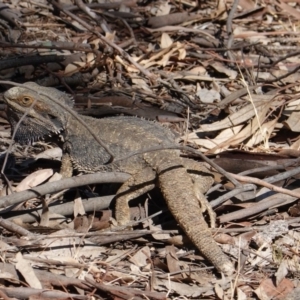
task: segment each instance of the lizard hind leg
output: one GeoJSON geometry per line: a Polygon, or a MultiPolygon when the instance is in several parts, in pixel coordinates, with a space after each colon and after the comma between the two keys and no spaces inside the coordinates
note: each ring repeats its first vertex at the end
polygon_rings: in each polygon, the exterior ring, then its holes
{"type": "Polygon", "coordinates": [[[129,201],[130,201],[146,193],[154,188],[155,186],[156,173],[149,167],[143,169],[139,172],[135,174],[126,181],[119,189],[117,193],[115,212],[115,216],[118,224],[120,225],[124,225],[128,224],[130,220],[130,216],[129,201]]]}

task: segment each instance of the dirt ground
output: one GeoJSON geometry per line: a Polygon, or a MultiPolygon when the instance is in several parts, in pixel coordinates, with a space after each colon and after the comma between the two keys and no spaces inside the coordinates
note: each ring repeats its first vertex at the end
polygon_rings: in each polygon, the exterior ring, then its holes
{"type": "MultiPolygon", "coordinates": [[[[217,228],[212,229],[215,238],[237,270],[231,277],[220,274],[186,238],[168,210],[160,192],[156,189],[132,204],[131,212],[136,222],[132,230],[113,226],[113,199],[119,184],[98,184],[94,184],[97,174],[68,181],[59,177],[61,150],[55,143],[40,141],[24,146],[14,143],[9,123],[6,118],[6,105],[0,101],[1,196],[0,203],[1,257],[0,266],[0,299],[223,299],[300,300],[299,264],[300,188],[299,182],[300,82],[300,2],[285,0],[223,0],[217,1],[179,0],[162,1],[132,0],[117,1],[67,0],[56,1],[36,0],[24,1],[0,1],[0,75],[1,95],[15,83],[22,84],[29,81],[58,89],[72,95],[77,113],[101,118],[116,115],[129,115],[162,123],[176,133],[179,144],[191,146],[204,154],[225,170],[215,173],[215,185],[206,195],[217,215],[217,228]],[[37,186],[38,193],[31,190],[37,186]]],[[[181,154],[201,160],[188,152],[181,154]]]]}

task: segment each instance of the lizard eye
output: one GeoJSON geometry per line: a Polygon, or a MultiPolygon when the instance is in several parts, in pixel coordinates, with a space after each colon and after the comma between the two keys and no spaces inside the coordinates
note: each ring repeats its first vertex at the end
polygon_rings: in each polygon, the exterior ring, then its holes
{"type": "Polygon", "coordinates": [[[32,98],[28,96],[23,96],[25,97],[22,97],[21,101],[23,105],[28,106],[32,103],[32,98]]]}

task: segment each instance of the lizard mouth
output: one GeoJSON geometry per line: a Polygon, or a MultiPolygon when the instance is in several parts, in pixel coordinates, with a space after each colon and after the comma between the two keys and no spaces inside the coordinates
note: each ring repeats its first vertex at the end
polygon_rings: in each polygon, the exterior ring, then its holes
{"type": "Polygon", "coordinates": [[[7,112],[8,121],[9,121],[11,125],[12,135],[14,135],[14,140],[22,145],[26,145],[34,143],[34,142],[49,139],[52,137],[59,135],[63,132],[63,128],[61,122],[56,118],[52,116],[46,115],[40,115],[39,118],[34,117],[29,113],[25,117],[19,125],[18,123],[24,113],[15,111],[8,107],[7,112]]]}

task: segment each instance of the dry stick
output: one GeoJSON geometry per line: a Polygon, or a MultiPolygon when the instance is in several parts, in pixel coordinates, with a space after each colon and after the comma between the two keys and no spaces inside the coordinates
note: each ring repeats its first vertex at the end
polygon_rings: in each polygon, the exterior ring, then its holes
{"type": "Polygon", "coordinates": [[[98,283],[92,279],[88,278],[90,277],[85,277],[86,282],[92,286],[106,293],[108,293],[117,296],[120,294],[125,297],[127,297],[124,299],[133,299],[140,296],[139,300],[143,298],[141,297],[148,299],[165,300],[166,298],[167,297],[163,294],[165,293],[147,291],[143,291],[131,288],[118,286],[111,286],[100,283],[98,283]]]}
{"type": "MultiPolygon", "coordinates": [[[[262,172],[274,170],[286,169],[285,168],[298,163],[299,161],[300,163],[300,158],[298,158],[285,163],[284,163],[280,165],[267,166],[254,168],[254,169],[247,170],[240,173],[237,175],[241,175],[246,176],[250,174],[262,172]]],[[[267,182],[271,183],[270,178],[274,179],[273,178],[274,177],[270,177],[267,180],[267,182]]],[[[277,179],[277,178],[275,179],[276,181],[277,179]]],[[[300,174],[300,169],[299,172],[300,174]]],[[[290,178],[290,173],[289,176],[290,178]]],[[[266,179],[264,179],[265,180],[266,182],[266,179]]],[[[288,172],[290,172],[289,170],[288,172]]]]}
{"type": "MultiPolygon", "coordinates": [[[[270,189],[271,190],[289,195],[293,197],[300,198],[300,193],[289,190],[279,187],[276,186],[269,183],[264,180],[252,177],[239,175],[231,173],[230,173],[232,176],[238,180],[245,182],[248,182],[263,186],[270,189]]],[[[297,170],[298,172],[299,174],[299,170],[297,170]]]]}
{"type": "MultiPolygon", "coordinates": [[[[239,1],[240,0],[234,0],[234,1],[227,19],[226,25],[228,38],[227,47],[228,49],[231,48],[233,42],[234,36],[232,28],[232,23],[233,17],[238,5],[239,1]]],[[[231,61],[235,61],[234,57],[233,56],[230,51],[227,51],[228,55],[231,61]]]]}
{"type": "Polygon", "coordinates": [[[0,42],[0,47],[3,48],[13,48],[32,49],[47,49],[54,50],[52,49],[58,50],[62,50],[79,51],[88,53],[93,52],[94,52],[94,50],[90,48],[88,44],[78,44],[74,43],[74,46],[62,46],[50,45],[52,46],[46,45],[41,44],[43,43],[32,45],[27,45],[15,43],[12,43],[0,42]]]}
{"type": "Polygon", "coordinates": [[[276,65],[280,62],[287,59],[288,58],[295,56],[298,56],[300,53],[300,51],[296,51],[296,52],[291,53],[284,56],[273,62],[269,67],[270,68],[274,67],[276,65]]]}
{"type": "Polygon", "coordinates": [[[102,17],[102,21],[100,24],[99,18],[88,6],[84,4],[82,0],[75,0],[75,2],[79,9],[81,10],[91,18],[98,24],[99,24],[102,30],[106,33],[111,33],[111,31],[108,27],[106,22],[102,17]]]}
{"type": "MultiPolygon", "coordinates": [[[[114,157],[113,155],[108,148],[98,137],[93,131],[83,120],[80,116],[69,107],[60,102],[56,99],[54,98],[50,95],[43,92],[37,92],[36,89],[29,87],[25,85],[15,83],[11,81],[4,81],[0,80],[0,84],[6,84],[15,86],[28,89],[48,98],[56,104],[63,108],[65,110],[69,113],[76,119],[77,119],[79,123],[85,127],[100,146],[104,148],[107,153],[111,156],[110,160],[106,163],[110,163],[113,161],[114,157]]],[[[25,115],[24,117],[24,114],[17,124],[16,128],[18,127],[21,122],[21,119],[23,122],[23,120],[28,113],[29,111],[34,105],[37,99],[35,99],[31,106],[26,110],[25,115]]],[[[16,129],[15,131],[13,136],[15,136],[16,129]]],[[[4,170],[4,167],[1,169],[4,170]]]]}
{"type": "MultiPolygon", "coordinates": [[[[70,188],[74,188],[80,186],[91,184],[104,183],[111,183],[113,182],[118,183],[122,183],[128,179],[130,175],[123,173],[118,173],[112,172],[110,173],[101,173],[89,174],[76,177],[66,178],[59,181],[50,182],[39,186],[35,188],[24,191],[6,196],[1,198],[0,204],[0,208],[4,208],[8,206],[20,203],[36,197],[70,188]]],[[[0,215],[6,212],[2,211],[1,210],[0,215]]]]}
{"type": "Polygon", "coordinates": [[[270,72],[270,76],[271,75],[275,78],[273,79],[263,79],[263,81],[267,83],[271,83],[279,81],[297,72],[300,68],[300,66],[298,66],[292,70],[281,76],[276,76],[270,72]]]}
{"type": "MultiPolygon", "coordinates": [[[[88,7],[92,9],[97,9],[99,8],[103,10],[109,10],[114,9],[118,10],[119,9],[121,5],[132,7],[132,6],[136,6],[136,2],[135,0],[133,1],[121,0],[123,1],[118,1],[102,3],[91,3],[87,4],[88,7]]],[[[77,10],[79,9],[78,6],[72,5],[74,6],[68,5],[68,10],[77,10]]]]}
{"type": "Polygon", "coordinates": [[[218,219],[220,223],[229,222],[233,220],[236,220],[244,218],[250,216],[254,215],[269,208],[270,208],[270,206],[280,205],[286,202],[286,199],[278,198],[274,198],[276,199],[272,199],[271,204],[268,199],[265,201],[261,201],[252,206],[251,207],[232,212],[225,215],[221,215],[218,219]]]}
{"type": "Polygon", "coordinates": [[[12,297],[19,299],[28,299],[34,296],[38,297],[35,299],[38,299],[42,294],[43,299],[73,299],[86,300],[90,299],[90,296],[82,296],[77,294],[73,294],[56,290],[42,289],[38,289],[27,287],[15,287],[11,288],[5,287],[1,286],[3,287],[0,287],[0,291],[5,293],[7,296],[12,297]]]}
{"type": "MultiPolygon", "coordinates": [[[[95,262],[87,263],[82,263],[70,261],[61,261],[53,259],[45,259],[43,258],[30,256],[30,254],[26,254],[22,256],[27,260],[34,261],[32,262],[42,263],[48,265],[65,266],[69,267],[73,267],[81,269],[88,269],[92,266],[90,265],[96,264],[95,262]]],[[[97,262],[97,264],[100,264],[106,266],[110,266],[109,263],[103,262],[97,262]]]]}
{"type": "Polygon", "coordinates": [[[209,202],[210,204],[213,208],[218,206],[229,199],[243,192],[251,191],[251,190],[255,191],[256,187],[255,185],[251,184],[242,184],[241,186],[234,189],[233,190],[226,193],[216,199],[209,202]]]}
{"type": "MultiPolygon", "coordinates": [[[[115,195],[110,195],[108,196],[95,197],[82,200],[82,204],[86,213],[98,211],[106,209],[110,206],[115,195]]],[[[42,213],[42,206],[37,207],[32,209],[27,209],[10,212],[10,214],[5,216],[6,220],[12,220],[16,218],[20,219],[24,223],[31,223],[39,220],[42,213]]],[[[67,203],[51,204],[49,207],[51,213],[56,213],[64,216],[68,216],[74,214],[74,202],[65,202],[67,203]]],[[[0,211],[0,216],[2,213],[0,211]]],[[[28,200],[31,198],[27,199],[28,200]]]]}
{"type": "Polygon", "coordinates": [[[65,60],[66,56],[50,55],[41,56],[36,54],[37,55],[32,56],[20,57],[17,58],[3,59],[0,62],[0,69],[1,71],[6,69],[24,66],[27,65],[35,65],[52,62],[60,62],[64,60],[65,60]]]}
{"type": "MultiPolygon", "coordinates": [[[[293,169],[292,169],[283,173],[280,173],[278,174],[264,179],[264,182],[271,183],[277,182],[288,178],[296,175],[300,173],[300,167],[298,167],[293,169]]],[[[251,178],[253,177],[248,177],[251,178]]],[[[247,176],[246,178],[248,178],[247,176]]]]}
{"type": "MultiPolygon", "coordinates": [[[[211,229],[213,233],[219,233],[217,232],[228,233],[240,233],[254,231],[263,231],[270,228],[268,227],[271,225],[267,224],[269,225],[257,226],[249,226],[241,228],[228,228],[230,229],[224,228],[219,228],[211,229]]],[[[294,218],[287,220],[284,221],[289,225],[291,224],[300,222],[300,217],[296,217],[298,218],[294,218]]],[[[300,226],[300,224],[297,225],[300,226]]]]}
{"type": "Polygon", "coordinates": [[[75,0],[75,2],[78,8],[88,15],[91,18],[95,21],[98,22],[97,17],[97,15],[92,11],[91,10],[82,0],[75,0]]]}
{"type": "Polygon", "coordinates": [[[0,219],[0,226],[11,232],[15,233],[22,236],[35,236],[34,234],[22,227],[18,225],[17,224],[10,221],[2,218],[1,216],[0,219]]]}
{"type": "MultiPolygon", "coordinates": [[[[57,235],[53,234],[50,236],[42,234],[33,238],[29,237],[28,240],[35,241],[41,241],[49,239],[63,238],[76,237],[80,237],[84,236],[89,237],[93,237],[97,236],[104,237],[113,235],[115,232],[110,230],[108,231],[102,231],[83,233],[58,234],[57,235]]],[[[161,234],[165,233],[168,234],[177,234],[180,232],[177,230],[148,230],[142,229],[144,230],[132,230],[122,231],[118,232],[118,236],[119,235],[125,236],[123,237],[126,238],[126,236],[130,235],[132,236],[136,234],[139,235],[152,234],[156,233],[161,234]]]]}
{"type": "MultiPolygon", "coordinates": [[[[253,215],[267,209],[271,206],[278,205],[285,203],[286,199],[279,198],[275,198],[272,202],[268,201],[262,201],[255,205],[249,208],[234,212],[223,215],[219,217],[220,222],[226,222],[246,217],[247,216],[253,215]]],[[[245,182],[249,182],[257,184],[268,188],[271,190],[285,194],[293,197],[300,198],[300,193],[285,189],[271,184],[263,180],[252,177],[230,174],[235,178],[245,182]]],[[[299,167],[294,170],[290,170],[297,174],[299,173],[299,167]]],[[[291,171],[287,172],[290,175],[291,171]]]]}
{"type": "Polygon", "coordinates": [[[126,59],[139,70],[146,76],[150,78],[151,80],[155,80],[156,76],[147,70],[137,63],[136,62],[130,55],[121,48],[98,32],[94,30],[94,28],[78,17],[69,11],[66,10],[60,5],[55,1],[50,1],[50,2],[64,13],[70,17],[75,20],[80,24],[85,27],[88,31],[92,32],[103,41],[108,45],[118,51],[120,55],[124,57],[126,59]]]}
{"type": "MultiPolygon", "coordinates": [[[[264,181],[268,183],[277,182],[288,178],[296,175],[300,173],[300,168],[294,168],[294,169],[264,179],[264,181]]],[[[257,168],[243,172],[242,172],[237,175],[245,175],[250,172],[252,173],[257,172],[265,171],[269,170],[285,168],[293,164],[297,164],[300,160],[300,158],[299,158],[289,162],[285,163],[285,164],[274,166],[269,166],[257,168]]],[[[211,206],[214,207],[218,206],[224,202],[228,199],[236,195],[241,192],[240,188],[237,188],[225,194],[210,202],[211,206]]],[[[242,187],[242,191],[247,191],[251,190],[251,186],[253,191],[254,189],[252,184],[243,184],[242,187]]]]}

